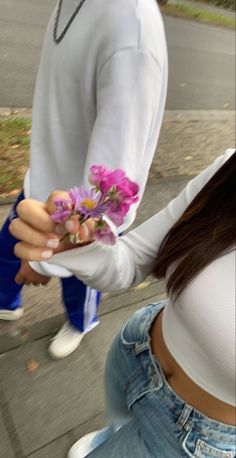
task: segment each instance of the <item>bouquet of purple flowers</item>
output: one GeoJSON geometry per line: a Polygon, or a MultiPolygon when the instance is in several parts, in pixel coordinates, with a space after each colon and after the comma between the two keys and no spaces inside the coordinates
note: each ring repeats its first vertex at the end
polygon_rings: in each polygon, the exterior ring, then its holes
{"type": "MultiPolygon", "coordinates": [[[[102,165],[93,165],[90,169],[89,181],[94,187],[88,191],[81,187],[74,187],[68,191],[68,199],[58,199],[54,201],[56,208],[55,212],[51,215],[53,220],[58,223],[63,222],[69,219],[74,215],[78,215],[80,224],[82,224],[91,217],[95,220],[94,239],[110,245],[114,244],[116,237],[109,224],[109,220],[118,227],[122,225],[131,205],[137,202],[139,198],[138,196],[139,186],[128,178],[122,169],[110,170],[102,165]]],[[[74,237],[74,243],[80,243],[79,238],[74,237]]]]}

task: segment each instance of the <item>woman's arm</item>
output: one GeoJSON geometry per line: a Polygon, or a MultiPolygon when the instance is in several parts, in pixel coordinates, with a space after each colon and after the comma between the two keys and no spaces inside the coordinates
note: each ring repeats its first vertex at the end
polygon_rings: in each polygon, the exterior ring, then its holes
{"type": "MultiPolygon", "coordinates": [[[[49,258],[45,264],[42,262],[43,273],[50,275],[50,269],[53,264],[66,268],[72,272],[87,284],[102,291],[118,291],[128,287],[134,283],[138,283],[151,273],[161,242],[171,227],[179,218],[196,195],[214,174],[232,154],[234,150],[227,150],[225,154],[221,156],[210,166],[199,175],[188,183],[184,190],[162,210],[137,228],[125,236],[118,237],[117,242],[113,247],[94,242],[86,246],[56,254],[49,258]]],[[[13,235],[24,241],[20,245],[16,245],[16,254],[20,257],[38,260],[42,253],[43,248],[39,248],[42,235],[45,241],[45,231],[54,233],[55,229],[54,223],[50,219],[47,206],[41,207],[41,217],[35,201],[21,203],[20,216],[27,226],[27,239],[18,220],[11,229],[13,235]],[[32,235],[31,240],[35,247],[29,244],[30,233],[32,235]]]]}

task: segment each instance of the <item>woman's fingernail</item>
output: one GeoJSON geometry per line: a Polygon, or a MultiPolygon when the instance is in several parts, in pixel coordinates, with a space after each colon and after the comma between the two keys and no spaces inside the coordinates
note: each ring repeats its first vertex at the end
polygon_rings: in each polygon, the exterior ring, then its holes
{"type": "Polygon", "coordinates": [[[48,250],[43,252],[42,251],[41,257],[45,259],[50,258],[53,254],[52,250],[48,250]]]}
{"type": "Polygon", "coordinates": [[[65,226],[68,231],[70,231],[74,228],[74,224],[73,221],[68,220],[67,222],[66,220],[65,226]]]}
{"type": "Polygon", "coordinates": [[[59,240],[57,239],[51,239],[47,241],[47,245],[48,247],[53,249],[57,248],[59,244],[59,240]]]}

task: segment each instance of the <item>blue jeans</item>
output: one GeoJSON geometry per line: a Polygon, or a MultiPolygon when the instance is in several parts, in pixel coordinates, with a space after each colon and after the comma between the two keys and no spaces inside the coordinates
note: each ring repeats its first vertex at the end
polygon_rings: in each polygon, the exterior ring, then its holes
{"type": "MultiPolygon", "coordinates": [[[[14,254],[14,247],[17,241],[9,232],[9,225],[12,219],[16,218],[16,207],[19,202],[24,199],[24,194],[21,193],[13,206],[9,215],[0,232],[0,309],[14,310],[21,306],[21,293],[22,285],[17,285],[14,279],[16,274],[20,267],[20,260],[14,254]]],[[[100,293],[93,289],[87,286],[74,276],[67,278],[61,279],[63,300],[67,313],[68,319],[73,326],[80,331],[89,331],[98,322],[97,311],[100,300],[100,293]]]]}
{"type": "MultiPolygon", "coordinates": [[[[105,377],[108,419],[111,425],[107,432],[105,440],[87,456],[91,458],[183,458],[189,457],[202,458],[235,458],[235,427],[223,424],[208,418],[195,409],[185,403],[173,390],[166,381],[159,364],[151,350],[149,331],[153,321],[160,311],[166,305],[164,301],[156,304],[152,304],[136,312],[128,321],[113,343],[107,361],[105,377]]],[[[99,436],[94,440],[99,442],[99,436]]]]}

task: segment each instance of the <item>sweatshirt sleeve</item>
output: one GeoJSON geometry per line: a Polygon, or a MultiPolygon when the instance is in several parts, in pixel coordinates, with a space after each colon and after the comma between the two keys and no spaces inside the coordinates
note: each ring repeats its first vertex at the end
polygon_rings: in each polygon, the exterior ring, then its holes
{"type": "MultiPolygon", "coordinates": [[[[153,153],[145,156],[146,147],[151,135],[154,126],[155,120],[158,115],[162,117],[166,92],[165,56],[163,52],[163,61],[158,61],[148,52],[138,48],[125,48],[114,53],[103,65],[98,74],[96,93],[97,114],[89,144],[84,172],[84,186],[87,187],[90,167],[95,164],[103,164],[112,169],[122,168],[131,180],[139,182],[138,177],[148,173],[153,157],[155,146],[151,149],[153,153]]],[[[41,262],[32,264],[32,268],[36,271],[43,274],[47,263],[41,262]]],[[[133,222],[138,205],[132,205],[127,216],[127,221],[133,222]]],[[[63,277],[72,275],[72,273],[59,267],[53,273],[63,277]]],[[[123,232],[127,227],[126,222],[118,231],[123,232]]],[[[156,141],[159,134],[159,130],[156,134],[156,141]]]]}
{"type": "MultiPolygon", "coordinates": [[[[96,102],[97,108],[97,114],[89,145],[85,170],[85,181],[88,178],[90,165],[102,163],[111,168],[122,168],[130,179],[136,181],[140,173],[147,143],[153,128],[153,121],[159,109],[160,100],[163,89],[163,77],[164,57],[162,62],[158,62],[149,52],[136,48],[126,48],[116,52],[104,63],[97,77],[96,102]]],[[[146,158],[151,163],[152,158],[146,158]]]]}
{"type": "Polygon", "coordinates": [[[182,214],[190,203],[202,188],[229,157],[233,154],[234,150],[227,150],[225,154],[221,156],[210,166],[199,175],[189,182],[182,192],[163,209],[127,235],[119,237],[114,246],[108,246],[95,242],[88,246],[72,250],[55,255],[46,264],[46,269],[43,273],[48,274],[48,268],[50,271],[50,264],[54,264],[68,269],[84,282],[92,287],[104,292],[105,291],[115,292],[129,287],[133,284],[142,282],[152,271],[161,242],[169,230],[182,214]]]}

